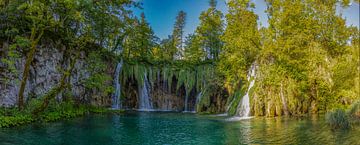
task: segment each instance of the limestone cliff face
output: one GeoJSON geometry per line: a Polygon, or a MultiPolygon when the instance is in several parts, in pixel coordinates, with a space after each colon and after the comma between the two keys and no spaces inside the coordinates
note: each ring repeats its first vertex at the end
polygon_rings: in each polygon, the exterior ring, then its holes
{"type": "MultiPolygon", "coordinates": [[[[25,101],[27,101],[31,98],[37,98],[42,96],[49,91],[53,87],[57,85],[62,75],[62,70],[67,69],[70,59],[64,55],[64,49],[59,49],[52,47],[41,47],[37,50],[33,61],[31,65],[30,72],[25,91],[24,95],[25,97],[25,101]]],[[[0,66],[5,70],[0,72],[0,106],[8,107],[16,105],[18,93],[19,91],[22,72],[24,69],[25,60],[25,56],[20,57],[22,58],[17,58],[15,64],[17,72],[15,73],[11,73],[7,71],[5,65],[0,61],[0,66]]],[[[87,65],[85,61],[86,55],[84,52],[80,52],[80,58],[76,62],[70,78],[67,80],[71,85],[70,89],[59,94],[56,98],[57,100],[61,100],[64,94],[70,95],[75,98],[75,100],[83,102],[88,102],[96,104],[90,96],[97,96],[95,92],[86,90],[83,81],[91,75],[86,69],[87,65]]]]}

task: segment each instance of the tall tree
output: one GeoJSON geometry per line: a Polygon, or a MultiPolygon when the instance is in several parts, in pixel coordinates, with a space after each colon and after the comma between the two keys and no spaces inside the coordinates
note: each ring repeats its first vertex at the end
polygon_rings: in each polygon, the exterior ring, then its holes
{"type": "Polygon", "coordinates": [[[161,52],[162,58],[163,60],[167,60],[168,61],[173,60],[175,55],[176,55],[177,51],[177,49],[174,45],[173,43],[173,39],[172,36],[168,36],[168,38],[164,39],[160,42],[160,46],[162,53],[161,52]]]}
{"type": "Polygon", "coordinates": [[[30,70],[30,65],[32,61],[39,43],[43,35],[45,30],[49,29],[52,27],[54,27],[57,22],[55,18],[54,16],[53,18],[50,8],[49,4],[48,6],[44,1],[34,1],[24,2],[23,4],[18,7],[18,9],[24,12],[24,14],[28,16],[29,20],[32,23],[29,23],[31,31],[31,32],[30,36],[26,39],[28,39],[30,43],[29,50],[26,56],[26,59],[24,69],[22,73],[22,77],[19,91],[18,96],[18,106],[21,111],[24,107],[24,93],[29,74],[30,70]]]}
{"type": "Polygon", "coordinates": [[[130,29],[129,34],[126,38],[124,45],[124,51],[125,55],[123,55],[127,58],[134,58],[138,59],[143,58],[150,58],[151,56],[152,50],[155,45],[156,36],[155,36],[153,31],[147,22],[145,18],[145,14],[141,12],[140,19],[135,19],[132,23],[132,27],[128,29],[130,29]]]}
{"type": "Polygon", "coordinates": [[[219,37],[223,35],[224,29],[223,15],[222,12],[216,9],[216,0],[210,0],[209,2],[210,8],[206,11],[202,12],[199,18],[200,22],[200,24],[197,28],[196,30],[196,34],[195,34],[201,42],[202,47],[204,51],[206,51],[207,55],[206,58],[209,59],[218,59],[219,54],[223,45],[223,43],[219,37]]]}
{"type": "Polygon", "coordinates": [[[186,37],[184,59],[191,62],[199,62],[204,60],[205,56],[206,55],[204,50],[202,48],[204,47],[202,47],[200,39],[196,35],[192,34],[188,34],[190,35],[186,37]]]}
{"type": "Polygon", "coordinates": [[[184,49],[183,45],[184,41],[183,42],[184,34],[184,30],[186,22],[186,13],[184,11],[180,11],[177,16],[176,18],[176,22],[175,22],[173,31],[172,36],[173,45],[177,48],[177,52],[175,58],[178,59],[182,59],[182,58],[184,54],[184,49]]]}
{"type": "Polygon", "coordinates": [[[232,0],[228,2],[228,6],[229,12],[226,16],[227,24],[222,40],[225,44],[221,55],[219,69],[226,77],[226,85],[230,87],[228,89],[233,93],[233,89],[239,87],[239,82],[246,80],[246,75],[252,63],[254,63],[256,56],[260,46],[259,42],[260,38],[257,25],[257,15],[252,11],[253,5],[247,0],[232,0]]]}

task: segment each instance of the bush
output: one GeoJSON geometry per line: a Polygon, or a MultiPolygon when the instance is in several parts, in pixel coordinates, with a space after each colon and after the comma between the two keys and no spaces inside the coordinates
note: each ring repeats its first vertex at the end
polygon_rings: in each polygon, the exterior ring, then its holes
{"type": "Polygon", "coordinates": [[[38,100],[34,99],[28,104],[26,111],[20,111],[16,108],[0,108],[0,128],[4,127],[8,127],[17,126],[30,123],[38,120],[46,122],[50,122],[64,119],[68,119],[84,115],[89,112],[98,114],[105,113],[109,113],[120,114],[124,112],[124,110],[113,110],[106,108],[102,107],[86,106],[81,105],[79,106],[75,105],[74,102],[69,101],[69,102],[56,103],[55,101],[50,102],[49,107],[45,110],[38,116],[32,116],[31,111],[42,102],[38,100]]]}
{"type": "Polygon", "coordinates": [[[351,123],[356,124],[360,124],[360,101],[358,101],[353,104],[351,106],[348,111],[348,113],[351,123]]]}
{"type": "Polygon", "coordinates": [[[119,109],[113,110],[108,108],[100,107],[91,106],[89,107],[88,108],[89,112],[98,114],[111,113],[117,114],[121,114],[125,112],[125,110],[119,109]]]}
{"type": "Polygon", "coordinates": [[[30,123],[34,121],[33,118],[29,115],[16,115],[14,116],[0,116],[0,128],[5,127],[20,126],[18,125],[26,124],[30,123]]]}
{"type": "Polygon", "coordinates": [[[75,117],[84,115],[87,111],[87,109],[86,108],[82,106],[76,107],[75,106],[73,102],[63,102],[59,104],[52,102],[53,104],[50,105],[41,116],[41,118],[42,120],[47,122],[56,121],[62,119],[66,119],[73,118],[75,117]]]}
{"type": "Polygon", "coordinates": [[[329,124],[332,129],[348,129],[352,126],[351,125],[349,121],[349,117],[348,116],[343,109],[337,109],[335,110],[330,112],[326,114],[326,120],[328,124],[329,124]]]}

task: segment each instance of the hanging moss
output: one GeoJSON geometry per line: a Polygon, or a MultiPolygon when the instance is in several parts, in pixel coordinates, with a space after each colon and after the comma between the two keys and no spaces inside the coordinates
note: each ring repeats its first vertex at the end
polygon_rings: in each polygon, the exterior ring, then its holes
{"type": "MultiPolygon", "coordinates": [[[[202,93],[203,94],[200,100],[197,100],[200,105],[192,107],[197,108],[205,108],[200,110],[206,111],[208,109],[212,108],[214,112],[219,112],[219,108],[224,108],[224,105],[218,101],[211,99],[219,99],[219,97],[214,97],[220,95],[223,89],[213,89],[216,88],[223,88],[219,85],[221,81],[215,79],[217,78],[214,65],[208,62],[195,64],[184,61],[162,62],[152,62],[141,60],[124,60],[124,63],[120,78],[122,84],[136,84],[138,87],[133,86],[127,89],[134,89],[139,87],[144,84],[144,76],[146,75],[148,79],[151,86],[151,91],[156,91],[156,89],[160,89],[165,90],[165,88],[157,88],[160,87],[164,87],[166,86],[159,86],[161,82],[162,85],[166,85],[167,93],[175,94],[175,96],[184,97],[188,95],[189,99],[193,101],[196,100],[196,94],[202,93]]],[[[124,92],[126,89],[122,89],[124,92]]],[[[138,90],[134,90],[135,92],[138,90]]],[[[132,98],[133,96],[129,97],[132,98]]]]}

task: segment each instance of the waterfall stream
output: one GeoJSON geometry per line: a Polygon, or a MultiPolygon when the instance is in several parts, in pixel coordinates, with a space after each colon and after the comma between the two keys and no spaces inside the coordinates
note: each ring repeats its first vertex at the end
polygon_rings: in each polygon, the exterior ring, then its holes
{"type": "Polygon", "coordinates": [[[255,72],[256,66],[252,64],[251,69],[248,75],[247,80],[251,82],[250,83],[245,95],[243,97],[241,100],[240,104],[238,106],[236,114],[240,116],[241,117],[249,117],[250,115],[250,105],[249,92],[254,85],[255,83],[255,79],[256,75],[255,72]]]}
{"type": "Polygon", "coordinates": [[[250,69],[247,78],[247,80],[251,82],[250,83],[247,90],[245,94],[242,98],[240,102],[237,107],[236,114],[236,116],[228,119],[228,121],[234,121],[239,120],[252,118],[250,116],[250,102],[249,93],[252,87],[254,86],[255,82],[256,74],[255,72],[256,68],[256,64],[253,64],[250,69]]]}
{"type": "Polygon", "coordinates": [[[188,112],[189,111],[188,108],[188,93],[186,92],[184,104],[184,112],[188,112]]]}
{"type": "Polygon", "coordinates": [[[118,63],[117,64],[114,76],[114,85],[115,91],[112,97],[112,109],[121,109],[121,97],[120,99],[121,93],[121,85],[119,81],[119,77],[123,64],[123,60],[122,60],[118,63]]]}
{"type": "Polygon", "coordinates": [[[153,108],[152,109],[152,104],[150,98],[150,84],[147,78],[147,76],[145,72],[144,79],[144,83],[142,87],[138,87],[140,88],[139,93],[139,110],[146,111],[152,110],[153,108]]]}

